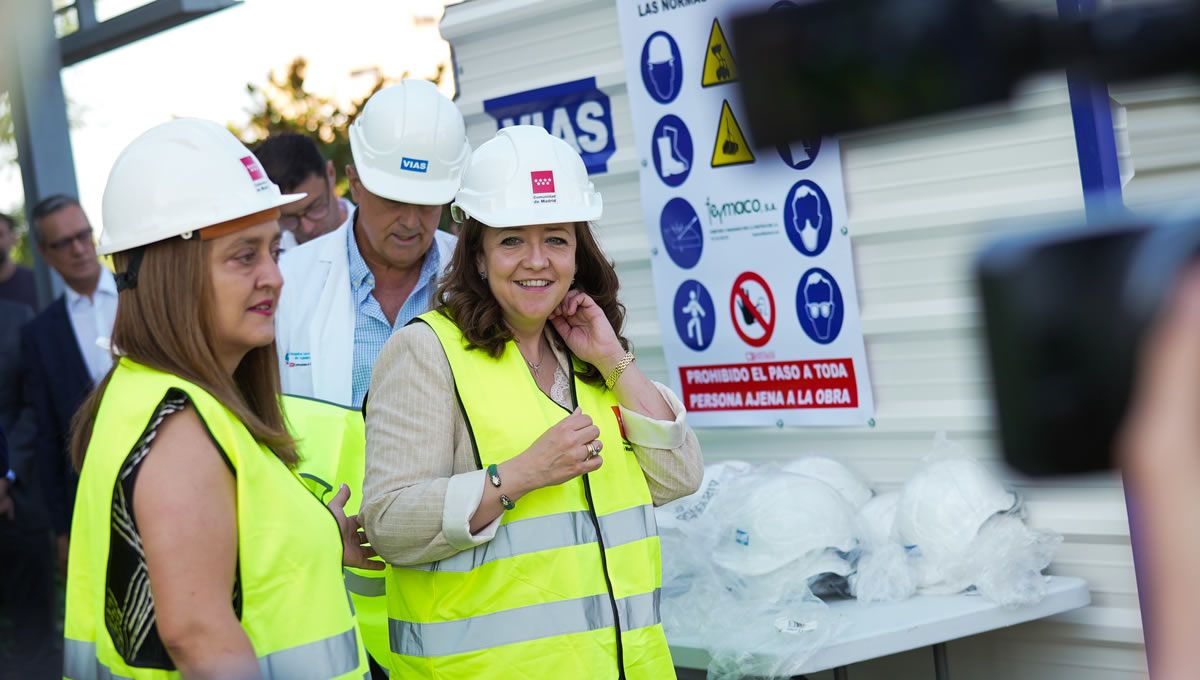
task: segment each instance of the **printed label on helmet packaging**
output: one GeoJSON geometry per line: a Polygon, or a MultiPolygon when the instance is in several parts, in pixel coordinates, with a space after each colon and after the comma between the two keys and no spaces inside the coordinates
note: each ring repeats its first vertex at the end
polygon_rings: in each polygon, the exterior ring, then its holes
{"type": "Polygon", "coordinates": [[[403,157],[401,164],[401,170],[422,173],[427,173],[429,162],[426,160],[403,157]]]}
{"type": "Polygon", "coordinates": [[[531,181],[533,197],[533,203],[537,204],[552,203],[556,203],[555,185],[553,171],[549,170],[531,172],[531,181]]]}

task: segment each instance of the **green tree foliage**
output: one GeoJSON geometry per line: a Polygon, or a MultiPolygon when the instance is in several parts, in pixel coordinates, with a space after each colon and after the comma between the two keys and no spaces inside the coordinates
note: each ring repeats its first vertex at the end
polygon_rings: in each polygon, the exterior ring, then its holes
{"type": "MultiPolygon", "coordinates": [[[[337,190],[340,195],[346,195],[348,190],[344,169],[352,160],[348,131],[349,126],[371,95],[383,88],[409,76],[408,71],[396,78],[389,78],[377,69],[372,70],[375,80],[367,93],[344,108],[331,98],[310,91],[305,88],[307,60],[299,56],[291,62],[283,73],[269,73],[266,85],[246,84],[247,91],[253,102],[249,121],[244,125],[228,124],[229,129],[244,143],[251,148],[271,135],[290,132],[308,135],[317,142],[325,158],[333,161],[339,177],[337,190]]],[[[439,66],[437,73],[429,80],[439,84],[444,75],[444,66],[439,66]]]]}

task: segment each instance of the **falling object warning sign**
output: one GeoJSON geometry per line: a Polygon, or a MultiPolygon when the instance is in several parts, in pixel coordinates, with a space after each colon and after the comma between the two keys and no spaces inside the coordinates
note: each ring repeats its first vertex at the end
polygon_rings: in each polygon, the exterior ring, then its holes
{"type": "Polygon", "coordinates": [[[739,125],[734,116],[728,100],[724,100],[716,133],[711,163],[712,168],[718,167],[746,164],[755,162],[755,157],[739,125]]]}
{"type": "Polygon", "coordinates": [[[708,87],[736,81],[738,77],[738,71],[724,34],[718,20],[714,18],[707,45],[701,83],[703,87],[708,87]]]}

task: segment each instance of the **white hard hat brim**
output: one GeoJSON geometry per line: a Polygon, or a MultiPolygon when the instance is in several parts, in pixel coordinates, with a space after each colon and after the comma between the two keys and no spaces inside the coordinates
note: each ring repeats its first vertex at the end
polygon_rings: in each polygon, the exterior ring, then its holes
{"type": "Polygon", "coordinates": [[[458,203],[452,205],[465,216],[474,218],[483,225],[492,228],[505,228],[581,222],[594,222],[600,219],[603,211],[597,194],[597,203],[582,212],[578,206],[546,206],[538,209],[536,217],[531,217],[529,210],[507,210],[495,211],[488,214],[473,214],[472,210],[458,203]]]}
{"type": "MultiPolygon", "coordinates": [[[[107,232],[102,230],[97,247],[97,254],[104,256],[153,244],[163,239],[146,238],[144,233],[140,234],[141,238],[133,238],[116,241],[106,238],[107,232]]],[[[210,219],[200,220],[194,230],[198,230],[247,216],[243,210],[234,210],[227,213],[216,211],[210,219]]],[[[262,210],[268,210],[281,207],[298,201],[307,197],[308,193],[298,193],[294,194],[282,194],[277,198],[263,205],[262,210]]]]}
{"type": "Polygon", "coordinates": [[[368,192],[381,198],[414,205],[445,205],[452,201],[461,184],[461,174],[446,179],[430,181],[416,182],[387,173],[363,164],[356,164],[355,168],[362,183],[368,192]]]}

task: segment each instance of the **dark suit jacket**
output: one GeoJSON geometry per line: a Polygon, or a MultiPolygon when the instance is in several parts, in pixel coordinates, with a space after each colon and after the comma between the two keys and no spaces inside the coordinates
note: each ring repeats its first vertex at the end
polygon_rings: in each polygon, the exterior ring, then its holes
{"type": "Polygon", "coordinates": [[[23,304],[0,300],[0,426],[8,438],[8,461],[0,464],[0,476],[11,468],[17,476],[10,493],[16,506],[17,522],[27,529],[41,529],[49,525],[40,490],[38,461],[34,452],[35,415],[26,402],[23,392],[22,368],[23,364],[20,348],[20,328],[34,316],[31,309],[23,304]]]}
{"type": "Polygon", "coordinates": [[[38,459],[43,493],[53,529],[60,535],[68,532],[77,482],[77,477],[69,461],[68,447],[71,420],[92,387],[92,380],[80,350],[67,310],[65,296],[60,296],[21,330],[21,349],[25,372],[26,399],[34,410],[36,418],[35,454],[38,459]]]}

